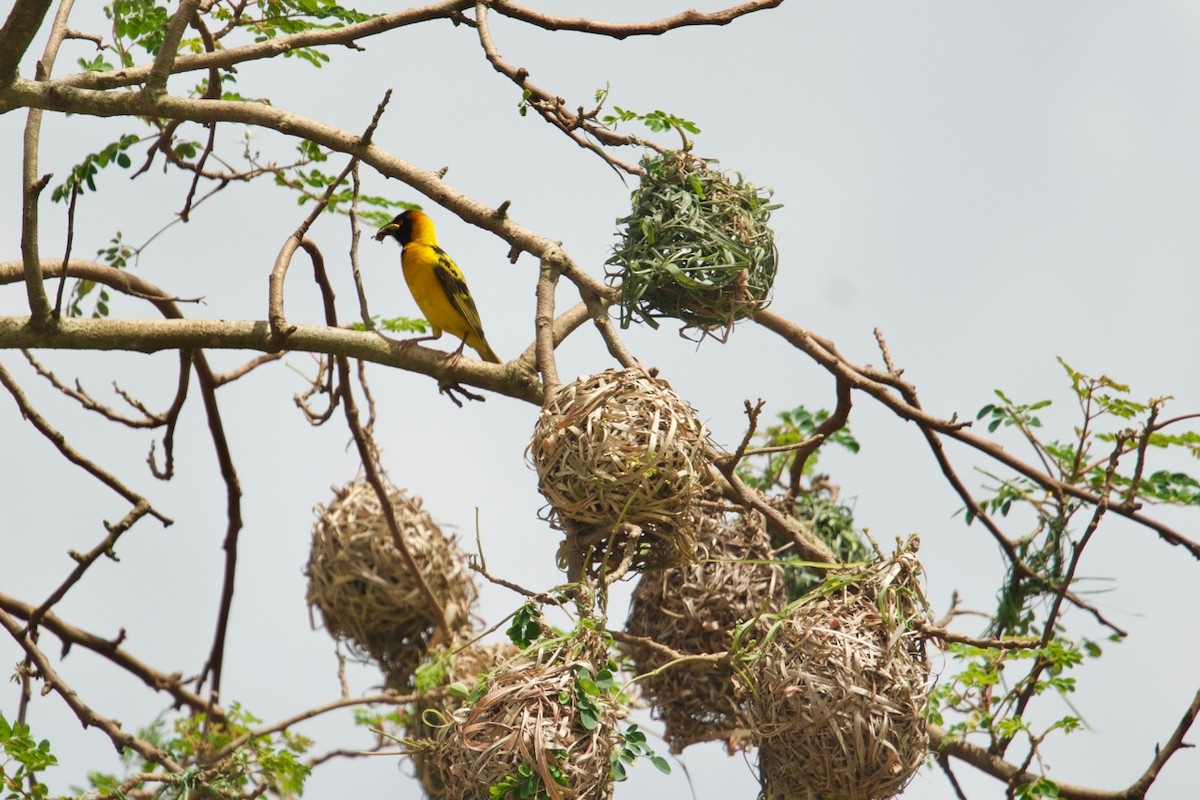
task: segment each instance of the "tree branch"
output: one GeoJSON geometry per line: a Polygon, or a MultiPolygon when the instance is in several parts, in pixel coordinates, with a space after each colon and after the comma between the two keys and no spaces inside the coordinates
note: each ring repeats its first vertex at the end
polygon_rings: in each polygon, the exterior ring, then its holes
{"type": "MultiPolygon", "coordinates": [[[[894,392],[915,394],[912,387],[889,375],[849,363],[818,341],[811,332],[769,310],[756,312],[753,319],[776,333],[807,354],[828,371],[849,381],[852,387],[868,393],[903,419],[914,422],[923,430],[935,431],[955,439],[985,454],[1048,489],[1075,497],[1093,506],[1100,501],[1099,495],[1066,483],[1042,472],[1008,453],[997,444],[964,430],[969,423],[943,420],[931,415],[894,392]]],[[[1165,524],[1123,506],[1114,506],[1111,510],[1155,531],[1164,542],[1185,548],[1194,558],[1200,560],[1200,544],[1185,537],[1165,524]]]]}
{"type": "Polygon", "coordinates": [[[0,32],[0,41],[4,46],[0,48],[0,87],[6,86],[17,78],[20,61],[32,43],[51,5],[51,0],[16,0],[0,32]]]}
{"type": "MultiPolygon", "coordinates": [[[[124,636],[123,630],[116,640],[105,639],[68,624],[52,612],[47,612],[42,615],[39,626],[44,631],[48,631],[62,641],[64,654],[74,645],[78,645],[99,655],[136,678],[153,690],[168,693],[177,706],[185,706],[195,711],[204,711],[208,705],[206,699],[187,689],[180,674],[168,675],[154,669],[128,653],[119,646],[124,636]]],[[[0,594],[0,609],[27,623],[33,619],[37,609],[16,599],[0,594]]],[[[218,708],[213,713],[220,719],[224,719],[224,712],[218,708]]]]}
{"type": "Polygon", "coordinates": [[[5,628],[21,647],[38,670],[41,678],[47,687],[60,695],[85,728],[95,726],[108,736],[118,753],[127,748],[136,752],[146,760],[156,763],[173,772],[180,772],[184,769],[162,749],[122,730],[116,721],[100,715],[83,702],[74,690],[62,680],[41,651],[14,618],[0,609],[0,627],[5,628]]]}
{"type": "Polygon", "coordinates": [[[570,18],[554,16],[521,6],[508,0],[493,0],[491,6],[498,13],[553,31],[573,31],[621,39],[642,35],[660,35],[676,29],[691,26],[723,26],[742,16],[779,6],[784,0],[758,0],[744,3],[714,12],[704,13],[691,9],[653,21],[624,23],[599,21],[585,18],[570,18]]]}

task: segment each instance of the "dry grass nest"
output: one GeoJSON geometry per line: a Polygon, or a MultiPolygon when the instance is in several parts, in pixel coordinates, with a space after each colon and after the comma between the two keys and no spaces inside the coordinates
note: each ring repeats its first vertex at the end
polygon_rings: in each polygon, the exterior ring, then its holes
{"type": "MultiPolygon", "coordinates": [[[[310,608],[317,608],[326,629],[337,641],[346,643],[354,657],[379,664],[392,688],[407,689],[415,669],[428,650],[437,632],[436,614],[395,544],[376,492],[369,483],[360,480],[335,489],[336,499],[327,507],[317,505],[307,575],[309,579],[307,598],[310,608]]],[[[466,636],[471,628],[471,607],[477,594],[464,556],[452,539],[445,536],[421,507],[421,500],[389,486],[388,494],[399,528],[428,586],[446,613],[446,619],[454,636],[466,636]]]]}
{"type": "Polygon", "coordinates": [[[769,223],[771,211],[780,206],[770,204],[771,190],[745,182],[740,174],[714,170],[715,163],[680,151],[643,159],[641,184],[631,197],[631,214],[617,221],[622,227],[620,241],[609,261],[609,283],[619,283],[621,294],[621,325],[626,328],[635,317],[657,328],[656,318],[675,318],[704,335],[720,329],[724,341],[735,323],[767,305],[777,270],[777,250],[769,223]]]}
{"type": "Polygon", "coordinates": [[[531,647],[489,674],[484,691],[473,702],[456,710],[437,732],[433,747],[424,754],[425,764],[438,775],[442,785],[437,797],[458,800],[488,800],[492,797],[546,797],[557,800],[606,800],[612,796],[612,759],[616,745],[617,725],[626,712],[609,693],[586,697],[591,706],[585,715],[578,683],[582,675],[595,676],[607,659],[607,651],[594,634],[582,634],[551,651],[531,647]],[[584,715],[589,717],[591,728],[582,723],[584,715]]]}
{"type": "Polygon", "coordinates": [[[687,563],[694,558],[695,544],[692,505],[707,477],[707,433],[692,407],[672,390],[669,384],[638,369],[588,374],[561,388],[543,406],[527,452],[538,475],[539,489],[550,505],[546,516],[555,527],[577,536],[579,545],[591,551],[592,572],[610,571],[625,558],[638,566],[668,566],[687,563]]]}
{"type": "Polygon", "coordinates": [[[920,584],[922,568],[915,554],[915,541],[906,549],[856,575],[834,575],[785,616],[754,666],[755,691],[752,706],[755,742],[759,748],[760,777],[765,800],[876,800],[897,795],[927,757],[928,745],[925,723],[929,669],[922,642],[912,623],[929,614],[920,584]]]}
{"type": "Polygon", "coordinates": [[[470,692],[480,680],[487,680],[486,674],[518,656],[520,650],[510,642],[467,647],[447,659],[445,669],[435,688],[425,694],[409,708],[405,737],[415,743],[414,763],[417,777],[421,782],[427,796],[436,800],[452,800],[452,795],[446,793],[446,784],[437,764],[431,764],[425,750],[432,747],[440,729],[448,724],[454,712],[462,705],[463,696],[447,691],[452,684],[459,684],[470,692]]]}
{"type": "MultiPolygon", "coordinates": [[[[741,625],[739,648],[761,639],[769,624],[760,615],[778,612],[787,602],[783,571],[779,564],[761,563],[771,559],[771,548],[761,515],[756,512],[729,513],[719,508],[701,516],[698,528],[701,561],[685,567],[643,573],[634,591],[625,628],[628,633],[649,638],[688,656],[728,652],[734,645],[734,631],[741,625]]],[[[731,753],[749,746],[750,729],[748,695],[735,680],[733,668],[725,664],[682,663],[638,682],[656,717],[664,723],[665,735],[673,753],[701,741],[724,740],[731,753]]],[[[671,660],[663,653],[635,645],[630,649],[640,675],[663,667],[671,660]]]]}

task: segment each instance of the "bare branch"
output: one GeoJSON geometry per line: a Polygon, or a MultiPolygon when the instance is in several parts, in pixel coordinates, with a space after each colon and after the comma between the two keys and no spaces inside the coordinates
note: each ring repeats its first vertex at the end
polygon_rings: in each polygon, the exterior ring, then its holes
{"type": "Polygon", "coordinates": [[[27,620],[27,627],[31,630],[36,629],[43,616],[66,595],[69,590],[79,581],[90,566],[102,555],[115,558],[113,549],[119,537],[151,510],[149,503],[143,499],[132,508],[121,521],[114,525],[104,523],[108,534],[99,544],[86,554],[80,554],[70,550],[69,554],[76,562],[76,566],[60,586],[49,595],[27,620]]]}
{"type": "Polygon", "coordinates": [[[554,354],[555,344],[552,337],[555,306],[555,290],[560,273],[550,259],[542,258],[536,293],[537,303],[535,322],[535,348],[537,369],[542,378],[545,400],[549,401],[561,385],[554,354]]]}
{"type": "MultiPolygon", "coordinates": [[[[115,477],[84,456],[68,443],[65,436],[51,425],[28,401],[24,393],[8,371],[0,363],[0,384],[6,388],[16,403],[23,417],[29,421],[45,438],[51,442],[68,461],[79,466],[130,503],[135,507],[147,502],[142,496],[127,487],[115,477]]],[[[147,511],[165,526],[173,525],[173,520],[152,509],[147,511]]]]}
{"type": "Polygon", "coordinates": [[[507,77],[523,90],[526,104],[536,110],[545,120],[561,130],[580,146],[593,152],[619,173],[641,174],[641,170],[613,158],[594,142],[579,134],[581,130],[592,136],[603,144],[613,146],[638,144],[637,139],[617,133],[588,119],[582,111],[577,114],[568,109],[563,98],[552,95],[528,80],[528,69],[514,67],[502,58],[492,40],[487,20],[488,2],[475,2],[477,28],[481,46],[494,69],[507,77]]]}
{"type": "Polygon", "coordinates": [[[647,22],[613,23],[583,18],[565,18],[542,13],[505,0],[493,0],[491,6],[498,13],[553,31],[575,31],[621,39],[642,35],[659,35],[688,26],[720,26],[725,25],[742,16],[779,6],[784,0],[756,0],[713,12],[705,13],[690,9],[671,16],[647,22]]]}
{"type": "MultiPolygon", "coordinates": [[[[180,674],[168,675],[152,668],[131,655],[120,647],[124,632],[115,640],[108,640],[82,630],[68,624],[52,612],[44,612],[38,625],[42,631],[48,631],[62,641],[64,653],[74,645],[78,645],[97,654],[136,678],[149,688],[167,693],[176,704],[198,711],[204,710],[207,704],[204,698],[186,688],[180,674]]],[[[27,623],[32,619],[37,609],[16,599],[0,594],[0,609],[27,623]]],[[[219,708],[214,713],[223,720],[224,712],[219,708]]]]}
{"type": "Polygon", "coordinates": [[[834,413],[819,425],[810,439],[798,450],[792,463],[788,493],[793,498],[799,494],[804,470],[808,460],[827,438],[847,425],[852,403],[851,388],[849,381],[839,375],[836,380],[836,407],[834,413]]]}
{"type": "MultiPolygon", "coordinates": [[[[915,397],[912,387],[889,375],[851,364],[819,342],[809,331],[769,310],[756,312],[754,319],[783,337],[833,374],[849,381],[852,387],[870,394],[903,419],[917,423],[922,430],[934,431],[958,440],[1004,464],[1049,490],[1075,497],[1091,505],[1097,504],[1101,498],[1095,493],[1058,480],[1010,454],[997,444],[964,430],[970,423],[943,420],[933,416],[903,397],[897,397],[897,391],[915,397]]],[[[1200,561],[1200,544],[1185,537],[1167,525],[1128,508],[1116,506],[1112,510],[1156,532],[1163,541],[1183,548],[1200,561]]]]}
{"type": "Polygon", "coordinates": [[[118,753],[127,748],[134,751],[147,760],[156,763],[173,772],[180,772],[183,768],[164,751],[155,745],[123,731],[117,722],[97,713],[82,701],[76,693],[62,680],[33,640],[17,621],[5,611],[0,610],[0,627],[5,628],[26,653],[39,672],[46,686],[60,695],[85,728],[94,726],[100,729],[111,741],[118,753]]]}

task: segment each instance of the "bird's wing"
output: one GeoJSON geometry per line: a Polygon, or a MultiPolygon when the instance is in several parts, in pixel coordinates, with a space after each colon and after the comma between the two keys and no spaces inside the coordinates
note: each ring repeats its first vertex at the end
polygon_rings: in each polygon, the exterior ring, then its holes
{"type": "Polygon", "coordinates": [[[463,317],[472,331],[482,340],[484,335],[480,318],[475,304],[461,272],[455,264],[441,248],[435,247],[434,251],[438,257],[434,269],[434,274],[454,309],[463,317]]]}

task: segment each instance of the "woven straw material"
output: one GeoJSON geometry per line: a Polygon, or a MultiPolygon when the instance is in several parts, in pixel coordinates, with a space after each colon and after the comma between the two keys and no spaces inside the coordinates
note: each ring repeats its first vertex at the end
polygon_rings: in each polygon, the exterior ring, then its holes
{"type": "MultiPolygon", "coordinates": [[[[487,691],[473,705],[458,709],[438,732],[434,746],[425,756],[428,765],[440,775],[444,785],[442,797],[463,800],[489,800],[491,788],[518,774],[519,767],[529,767],[541,779],[542,789],[538,796],[556,800],[608,800],[612,795],[611,761],[616,743],[617,724],[626,711],[607,695],[592,698],[602,711],[598,725],[590,732],[581,725],[576,693],[577,667],[585,667],[596,675],[596,657],[590,653],[536,652],[532,648],[490,674],[487,691]]],[[[607,654],[601,644],[593,648],[602,660],[607,654]]]]}
{"type": "MultiPolygon", "coordinates": [[[[317,608],[326,629],[336,640],[345,642],[356,659],[376,662],[385,673],[389,687],[404,690],[410,685],[412,673],[427,651],[437,629],[436,615],[394,543],[375,490],[363,480],[335,489],[336,499],[327,507],[317,506],[307,573],[309,581],[307,597],[310,608],[317,608]]],[[[389,486],[389,498],[403,536],[433,594],[443,606],[449,626],[456,636],[466,636],[471,628],[471,608],[477,594],[464,556],[453,540],[444,535],[421,506],[421,498],[407,496],[402,490],[389,486]]]]}
{"type": "Polygon", "coordinates": [[[707,432],[691,407],[664,382],[636,368],[584,376],[558,390],[542,409],[527,452],[538,476],[539,489],[549,504],[548,520],[561,530],[573,525],[593,551],[593,562],[617,563],[632,526],[638,527],[638,563],[665,565],[690,562],[695,548],[691,509],[707,472],[707,432]]]}
{"type": "MultiPolygon", "coordinates": [[[[407,739],[416,742],[414,760],[416,775],[421,782],[427,796],[435,800],[458,800],[447,793],[445,781],[436,763],[431,763],[426,751],[432,747],[440,729],[448,724],[453,714],[461,705],[461,697],[447,693],[443,691],[424,696],[410,707],[405,735],[407,739]]],[[[481,680],[486,680],[486,674],[517,657],[520,652],[514,644],[504,642],[497,644],[467,647],[454,655],[441,682],[440,688],[461,682],[470,691],[481,680]]]]}
{"type": "Polygon", "coordinates": [[[928,613],[919,584],[921,568],[913,553],[906,552],[846,581],[843,575],[832,578],[815,598],[798,606],[783,622],[755,665],[755,692],[752,711],[764,799],[769,800],[877,800],[897,795],[927,758],[928,742],[925,725],[929,669],[922,643],[910,623],[928,613]]]}
{"type": "MultiPolygon", "coordinates": [[[[761,638],[768,626],[761,614],[778,612],[787,602],[782,567],[768,562],[772,552],[760,513],[728,513],[718,508],[702,516],[699,527],[700,561],[688,566],[644,573],[634,591],[625,628],[628,633],[649,638],[688,656],[730,651],[737,625],[759,619],[744,638],[750,643],[761,638]]],[[[731,753],[749,746],[750,727],[748,697],[727,665],[681,663],[638,682],[655,715],[664,723],[666,738],[674,754],[697,742],[724,740],[731,753]]],[[[634,645],[629,649],[640,675],[667,665],[668,657],[651,649],[634,645]]]]}

